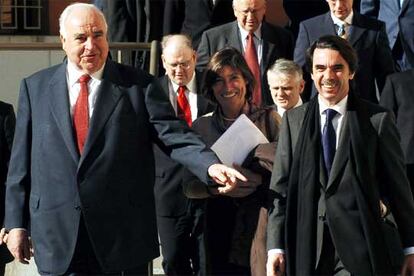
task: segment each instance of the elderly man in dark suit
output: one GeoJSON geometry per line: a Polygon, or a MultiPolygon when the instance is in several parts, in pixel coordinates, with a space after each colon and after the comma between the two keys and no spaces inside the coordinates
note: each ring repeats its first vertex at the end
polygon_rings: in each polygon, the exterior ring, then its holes
{"type": "Polygon", "coordinates": [[[143,88],[149,79],[143,72],[128,66],[118,64],[108,59],[107,25],[103,13],[91,4],[77,3],[66,7],[60,18],[61,43],[68,57],[63,63],[40,71],[22,81],[16,123],[16,130],[6,187],[6,207],[5,226],[8,231],[7,246],[17,260],[26,264],[29,258],[27,230],[30,230],[36,264],[41,275],[90,275],[112,273],[118,275],[142,275],[147,273],[147,262],[158,256],[158,242],[153,192],[154,174],[154,157],[151,143],[156,141],[176,160],[183,163],[206,183],[210,182],[208,175],[215,181],[224,184],[222,192],[228,191],[235,185],[236,177],[245,178],[236,171],[219,164],[217,159],[181,120],[177,119],[167,96],[162,93],[145,94],[143,88]]]}
{"type": "Polygon", "coordinates": [[[407,169],[407,175],[410,182],[412,191],[414,192],[414,112],[414,69],[412,69],[407,71],[393,74],[388,77],[381,96],[380,103],[383,106],[393,111],[396,118],[397,129],[399,130],[401,137],[401,144],[405,157],[405,161],[407,169]]]}
{"type": "Polygon", "coordinates": [[[268,271],[270,276],[286,269],[287,275],[396,275],[399,271],[403,275],[414,275],[414,203],[405,172],[404,163],[397,130],[391,112],[377,105],[364,100],[356,96],[349,82],[354,76],[358,62],[356,53],[347,41],[337,36],[324,36],[314,42],[308,52],[308,63],[312,71],[312,78],[318,90],[318,96],[300,107],[287,111],[284,116],[276,154],[270,188],[272,202],[269,213],[268,236],[268,271]],[[380,201],[387,200],[397,225],[406,256],[402,270],[395,272],[390,256],[395,253],[388,250],[384,229],[380,201]]]}
{"type": "MultiPolygon", "coordinates": [[[[158,227],[163,259],[162,263],[166,275],[206,275],[204,254],[197,254],[203,251],[203,238],[197,231],[201,228],[202,217],[194,213],[194,205],[200,204],[195,200],[191,200],[184,196],[182,186],[186,169],[181,165],[174,161],[157,146],[155,146],[156,178],[154,189],[158,227]]],[[[156,89],[155,84],[148,93],[164,93],[169,99],[177,115],[184,120],[190,126],[195,119],[213,110],[213,104],[201,95],[201,88],[202,74],[195,70],[196,54],[191,45],[191,38],[185,35],[168,35],[162,39],[162,61],[167,74],[156,81],[161,89],[156,89]]]]}
{"type": "MultiPolygon", "coordinates": [[[[364,16],[353,10],[353,0],[327,0],[330,10],[329,12],[302,22],[300,25],[299,34],[296,43],[294,54],[294,61],[305,68],[306,58],[306,49],[316,40],[321,36],[337,34],[347,39],[358,54],[359,64],[354,80],[357,91],[354,91],[363,98],[375,103],[378,103],[376,84],[381,92],[387,75],[394,72],[394,64],[391,51],[388,44],[384,23],[364,16]]],[[[306,69],[308,73],[305,79],[309,82],[303,95],[308,99],[318,93],[309,78],[309,73],[306,69]]]]}
{"type": "Polygon", "coordinates": [[[270,25],[264,21],[264,17],[266,10],[266,0],[234,0],[233,5],[234,13],[237,20],[211,29],[204,32],[197,52],[198,56],[197,67],[204,68],[213,54],[228,45],[237,49],[246,56],[248,49],[253,49],[255,57],[255,70],[246,58],[250,68],[257,79],[259,90],[256,90],[253,94],[253,103],[260,105],[272,105],[273,101],[269,89],[267,81],[266,71],[275,60],[279,58],[291,58],[293,50],[293,37],[291,33],[281,28],[270,25]],[[256,95],[256,91],[261,93],[256,95]],[[252,44],[248,43],[252,40],[252,44]]]}
{"type": "MultiPolygon", "coordinates": [[[[3,226],[4,218],[4,211],[5,189],[5,185],[9,163],[10,156],[12,145],[15,127],[15,116],[13,106],[4,102],[0,101],[0,221],[3,226]]],[[[4,275],[6,263],[11,261],[13,259],[5,245],[0,245],[0,275],[4,275]]]]}
{"type": "Polygon", "coordinates": [[[403,71],[414,68],[414,0],[361,0],[360,9],[361,13],[378,19],[386,23],[386,31],[388,36],[390,48],[392,49],[393,55],[396,62],[398,71],[403,71]]]}

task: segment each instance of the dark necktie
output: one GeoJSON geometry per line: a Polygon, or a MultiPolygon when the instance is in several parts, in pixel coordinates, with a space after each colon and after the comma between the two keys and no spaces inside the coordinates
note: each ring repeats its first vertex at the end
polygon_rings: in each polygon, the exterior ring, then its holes
{"type": "Polygon", "coordinates": [[[337,26],[337,35],[344,39],[348,38],[347,37],[346,30],[346,24],[339,24],[335,25],[337,26]]]}
{"type": "Polygon", "coordinates": [[[88,131],[89,123],[89,119],[88,96],[88,83],[91,78],[89,75],[85,74],[79,78],[80,88],[80,92],[77,99],[74,109],[73,115],[74,129],[77,142],[78,150],[82,154],[88,131]]]}
{"type": "Polygon", "coordinates": [[[332,109],[327,109],[326,111],[325,109],[326,120],[323,129],[322,137],[322,141],[324,160],[326,171],[328,176],[329,176],[334,158],[336,149],[336,134],[332,123],[332,119],[334,118],[337,113],[338,112],[332,109]]]}
{"type": "Polygon", "coordinates": [[[245,58],[246,62],[254,77],[256,81],[256,86],[253,92],[252,98],[252,102],[256,105],[261,106],[262,105],[261,82],[261,77],[259,64],[257,54],[256,48],[254,42],[254,35],[251,33],[249,33],[247,39],[245,54],[245,58]]]}
{"type": "Polygon", "coordinates": [[[178,90],[177,103],[178,103],[177,110],[178,117],[186,121],[189,127],[190,126],[191,128],[192,122],[191,110],[189,102],[185,94],[186,88],[185,86],[179,86],[178,90]]]}

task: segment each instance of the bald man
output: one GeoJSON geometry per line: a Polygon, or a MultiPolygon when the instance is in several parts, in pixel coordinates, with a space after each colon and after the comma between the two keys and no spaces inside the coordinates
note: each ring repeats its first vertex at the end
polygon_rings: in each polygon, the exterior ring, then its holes
{"type": "Polygon", "coordinates": [[[186,165],[206,183],[210,183],[209,174],[213,180],[225,184],[223,192],[235,186],[235,175],[244,178],[234,170],[219,164],[217,159],[181,120],[177,119],[167,97],[161,93],[148,95],[143,92],[150,79],[145,72],[108,60],[107,24],[102,12],[92,5],[83,3],[76,3],[65,8],[60,17],[60,38],[67,58],[63,63],[40,71],[22,80],[16,122],[16,129],[6,186],[6,199],[5,226],[8,232],[7,246],[17,261],[27,263],[30,258],[28,232],[29,228],[34,251],[34,258],[40,275],[143,275],[148,273],[147,263],[159,255],[153,192],[154,178],[154,157],[151,143],[156,142],[176,160],[186,165]]]}
{"type": "MultiPolygon", "coordinates": [[[[204,251],[204,245],[202,233],[196,233],[201,227],[196,227],[196,223],[201,221],[199,212],[193,213],[195,207],[199,202],[185,197],[182,186],[186,169],[163,152],[157,145],[155,151],[156,170],[155,193],[157,220],[163,260],[162,264],[166,275],[205,275],[205,263],[204,254],[197,254],[204,251]]],[[[168,35],[162,39],[162,58],[163,66],[167,74],[156,81],[161,89],[157,90],[150,90],[149,93],[164,93],[170,100],[171,105],[178,117],[182,118],[190,127],[193,120],[213,110],[213,104],[201,95],[201,85],[202,77],[201,73],[195,70],[196,54],[192,47],[191,38],[185,35],[168,35]],[[184,111],[180,99],[183,96],[189,105],[189,116],[184,111]]]]}

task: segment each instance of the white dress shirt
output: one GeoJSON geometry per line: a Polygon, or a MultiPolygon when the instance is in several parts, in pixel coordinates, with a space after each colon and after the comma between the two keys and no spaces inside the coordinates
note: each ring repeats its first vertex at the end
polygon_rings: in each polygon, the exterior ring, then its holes
{"type": "Polygon", "coordinates": [[[337,149],[342,127],[342,123],[344,115],[346,111],[346,107],[347,103],[348,95],[343,98],[343,99],[333,106],[330,106],[326,105],[324,101],[322,100],[320,95],[318,93],[318,98],[320,117],[320,121],[321,135],[323,132],[323,128],[325,124],[326,120],[326,116],[325,111],[328,109],[332,109],[336,111],[337,113],[332,120],[332,124],[336,135],[336,146],[335,148],[337,149]]]}
{"type": "MultiPolygon", "coordinates": [[[[322,100],[320,95],[318,95],[318,99],[320,116],[320,120],[321,124],[320,128],[322,134],[324,123],[325,125],[326,117],[325,110],[329,108],[329,109],[333,109],[339,113],[332,119],[332,123],[336,134],[336,148],[338,147],[338,143],[340,136],[342,128],[342,124],[346,109],[347,104],[348,96],[346,96],[339,102],[333,106],[327,106],[323,100],[322,100]]],[[[271,249],[268,251],[268,255],[281,253],[283,254],[285,253],[283,249],[271,249]]],[[[414,247],[409,247],[404,249],[404,254],[407,255],[414,254],[414,247]]]]}
{"type": "MultiPolygon", "coordinates": [[[[276,105],[277,107],[277,111],[281,118],[282,116],[283,118],[283,116],[286,111],[287,110],[281,107],[276,105]]],[[[303,103],[302,99],[299,96],[299,99],[295,106],[294,105],[291,109],[295,108],[302,105],[303,103]]]]}
{"type": "MultiPolygon", "coordinates": [[[[72,62],[68,61],[66,73],[66,77],[68,88],[69,93],[70,111],[71,116],[73,117],[73,111],[78,97],[80,92],[80,87],[79,78],[86,73],[79,70],[72,62]]],[[[98,94],[99,87],[101,83],[102,79],[103,71],[105,64],[98,71],[90,75],[91,79],[88,83],[88,98],[89,118],[91,118],[93,113],[94,108],[98,94]]]]}
{"type": "MultiPolygon", "coordinates": [[[[343,25],[345,29],[345,30],[346,37],[349,37],[350,26],[352,25],[353,15],[353,11],[351,11],[349,15],[343,20],[342,20],[338,18],[332,13],[331,12],[331,17],[333,21],[333,23],[337,26],[343,25]]],[[[337,30],[334,31],[337,32],[337,30]]]]}
{"type": "MultiPolygon", "coordinates": [[[[254,41],[256,49],[259,65],[260,66],[262,62],[263,44],[263,40],[261,34],[261,23],[254,33],[254,41]]],[[[245,51],[247,43],[247,38],[249,34],[249,32],[245,30],[238,24],[238,28],[240,32],[241,41],[242,41],[243,50],[245,51]]]]}
{"type": "MultiPolygon", "coordinates": [[[[188,84],[186,85],[186,89],[185,93],[190,106],[192,121],[196,120],[197,118],[198,113],[197,100],[197,87],[195,77],[196,74],[194,73],[192,78],[188,84]]],[[[170,79],[169,84],[169,97],[171,104],[173,107],[177,115],[177,102],[178,90],[179,86],[170,79]]]]}

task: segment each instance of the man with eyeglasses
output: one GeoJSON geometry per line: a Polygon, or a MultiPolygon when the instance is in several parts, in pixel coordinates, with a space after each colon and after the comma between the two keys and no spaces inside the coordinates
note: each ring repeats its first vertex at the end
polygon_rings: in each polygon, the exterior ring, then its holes
{"type": "MultiPolygon", "coordinates": [[[[359,67],[356,72],[353,82],[358,89],[356,92],[361,98],[368,100],[374,103],[378,103],[379,95],[377,91],[381,92],[388,74],[394,73],[394,64],[390,47],[389,46],[384,23],[360,14],[354,8],[354,0],[326,0],[329,7],[330,11],[321,15],[311,18],[300,23],[299,32],[294,53],[294,61],[305,69],[306,59],[306,51],[313,42],[323,35],[337,35],[348,40],[357,53],[359,60],[359,67]]],[[[310,80],[310,74],[309,70],[305,70],[305,79],[307,82],[303,96],[307,100],[317,94],[317,90],[310,80]]]]}
{"type": "Polygon", "coordinates": [[[270,25],[264,21],[264,17],[266,10],[266,0],[233,0],[233,10],[237,20],[211,29],[204,32],[197,52],[198,53],[197,68],[204,68],[208,62],[209,58],[217,51],[227,46],[234,47],[244,54],[247,62],[258,83],[258,87],[253,94],[253,100],[256,105],[272,105],[273,101],[269,89],[267,81],[266,71],[275,60],[279,58],[286,58],[291,59],[293,50],[293,37],[290,32],[282,28],[270,25]]]}
{"type": "MultiPolygon", "coordinates": [[[[194,232],[201,227],[195,227],[196,222],[201,222],[201,212],[194,213],[195,207],[199,202],[186,198],[183,192],[182,185],[186,169],[164,153],[158,146],[154,146],[156,169],[156,180],[154,189],[158,228],[163,258],[162,264],[166,275],[205,275],[205,265],[204,254],[198,255],[198,252],[203,252],[203,241],[201,233],[194,232]]],[[[201,73],[195,70],[196,54],[192,47],[191,38],[185,35],[166,35],[162,41],[162,62],[167,74],[156,80],[159,89],[150,89],[147,93],[166,93],[178,117],[182,118],[191,127],[192,121],[213,109],[213,104],[200,95],[202,78],[201,73]]]]}

